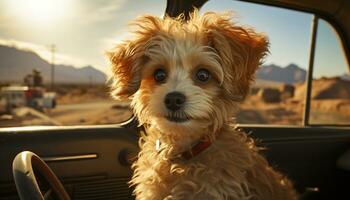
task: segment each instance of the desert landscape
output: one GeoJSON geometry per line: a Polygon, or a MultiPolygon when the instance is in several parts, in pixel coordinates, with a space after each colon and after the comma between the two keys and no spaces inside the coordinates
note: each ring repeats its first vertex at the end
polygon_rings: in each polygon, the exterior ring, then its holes
{"type": "Polygon", "coordinates": [[[110,98],[108,91],[108,87],[101,85],[91,87],[86,85],[70,85],[62,86],[62,84],[56,92],[57,98],[57,105],[55,108],[38,111],[28,107],[16,108],[11,115],[7,114],[1,116],[0,123],[0,127],[44,125],[54,125],[58,126],[65,125],[88,125],[111,124],[119,123],[126,120],[131,117],[131,112],[129,108],[129,104],[126,102],[119,102],[110,98]]]}
{"type": "MultiPolygon", "coordinates": [[[[92,87],[86,86],[66,85],[68,86],[60,86],[57,90],[57,107],[53,109],[44,110],[43,113],[27,108],[17,108],[10,119],[3,115],[0,124],[1,127],[38,125],[90,125],[113,124],[125,121],[131,117],[132,113],[127,102],[119,102],[111,98],[108,93],[108,87],[101,85],[92,87]]],[[[305,84],[301,83],[294,85],[275,83],[264,83],[266,84],[259,83],[252,88],[251,93],[241,105],[241,107],[237,114],[236,121],[241,124],[259,124],[282,125],[301,125],[303,116],[305,92],[305,84]]],[[[350,113],[350,81],[343,80],[339,78],[324,78],[313,81],[310,122],[314,124],[348,124],[350,113]]]]}
{"type": "MultiPolygon", "coordinates": [[[[302,122],[304,109],[305,93],[305,82],[292,85],[280,84],[271,85],[268,87],[261,87],[262,84],[258,84],[259,87],[255,86],[252,90],[258,90],[247,97],[246,101],[241,105],[241,109],[237,116],[237,123],[273,124],[300,125],[302,122]]],[[[311,99],[310,120],[310,124],[350,124],[350,81],[341,79],[340,77],[334,77],[332,78],[322,78],[312,81],[312,88],[311,99]]]]}

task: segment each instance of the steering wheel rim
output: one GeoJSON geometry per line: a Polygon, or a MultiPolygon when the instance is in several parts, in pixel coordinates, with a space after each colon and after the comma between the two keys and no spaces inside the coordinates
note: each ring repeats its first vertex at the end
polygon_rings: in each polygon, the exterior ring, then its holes
{"type": "Polygon", "coordinates": [[[23,151],[16,156],[13,162],[13,174],[15,183],[19,196],[21,200],[45,200],[41,192],[34,173],[33,167],[44,177],[49,184],[53,191],[59,198],[61,200],[71,200],[64,188],[61,182],[53,172],[43,160],[38,156],[32,152],[28,151],[23,151]]]}

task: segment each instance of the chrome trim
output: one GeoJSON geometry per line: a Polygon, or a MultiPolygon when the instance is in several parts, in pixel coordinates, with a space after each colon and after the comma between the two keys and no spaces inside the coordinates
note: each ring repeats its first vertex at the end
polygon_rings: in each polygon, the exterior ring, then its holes
{"type": "Polygon", "coordinates": [[[94,159],[98,157],[98,155],[96,154],[85,154],[83,155],[66,156],[56,156],[42,157],[42,161],[43,160],[46,162],[51,162],[68,161],[84,160],[86,159],[94,159]]]}
{"type": "Polygon", "coordinates": [[[307,187],[304,189],[308,192],[320,192],[320,189],[317,187],[307,187]]]}

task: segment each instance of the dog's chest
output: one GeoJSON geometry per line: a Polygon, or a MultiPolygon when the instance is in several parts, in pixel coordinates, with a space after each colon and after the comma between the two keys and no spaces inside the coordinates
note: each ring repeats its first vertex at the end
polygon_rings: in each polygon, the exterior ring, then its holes
{"type": "MultiPolygon", "coordinates": [[[[133,179],[133,181],[137,181],[137,187],[145,193],[156,194],[152,199],[234,199],[242,199],[248,195],[242,183],[237,180],[243,180],[239,177],[245,176],[240,172],[234,172],[234,167],[223,163],[220,165],[211,157],[206,157],[205,154],[190,160],[181,160],[173,161],[160,159],[157,154],[151,154],[154,156],[150,157],[149,151],[148,154],[141,154],[137,162],[137,180],[133,179]],[[149,161],[153,159],[153,163],[149,161]]],[[[217,159],[221,160],[220,155],[217,159]]]]}

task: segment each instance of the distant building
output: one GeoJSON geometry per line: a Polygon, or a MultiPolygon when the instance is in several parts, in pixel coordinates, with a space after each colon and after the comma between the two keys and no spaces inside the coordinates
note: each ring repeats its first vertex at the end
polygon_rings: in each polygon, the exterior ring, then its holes
{"type": "Polygon", "coordinates": [[[33,73],[31,74],[29,74],[24,77],[24,81],[25,85],[26,85],[30,87],[36,87],[43,86],[43,79],[40,71],[39,71],[35,69],[33,69],[33,73]]]}

